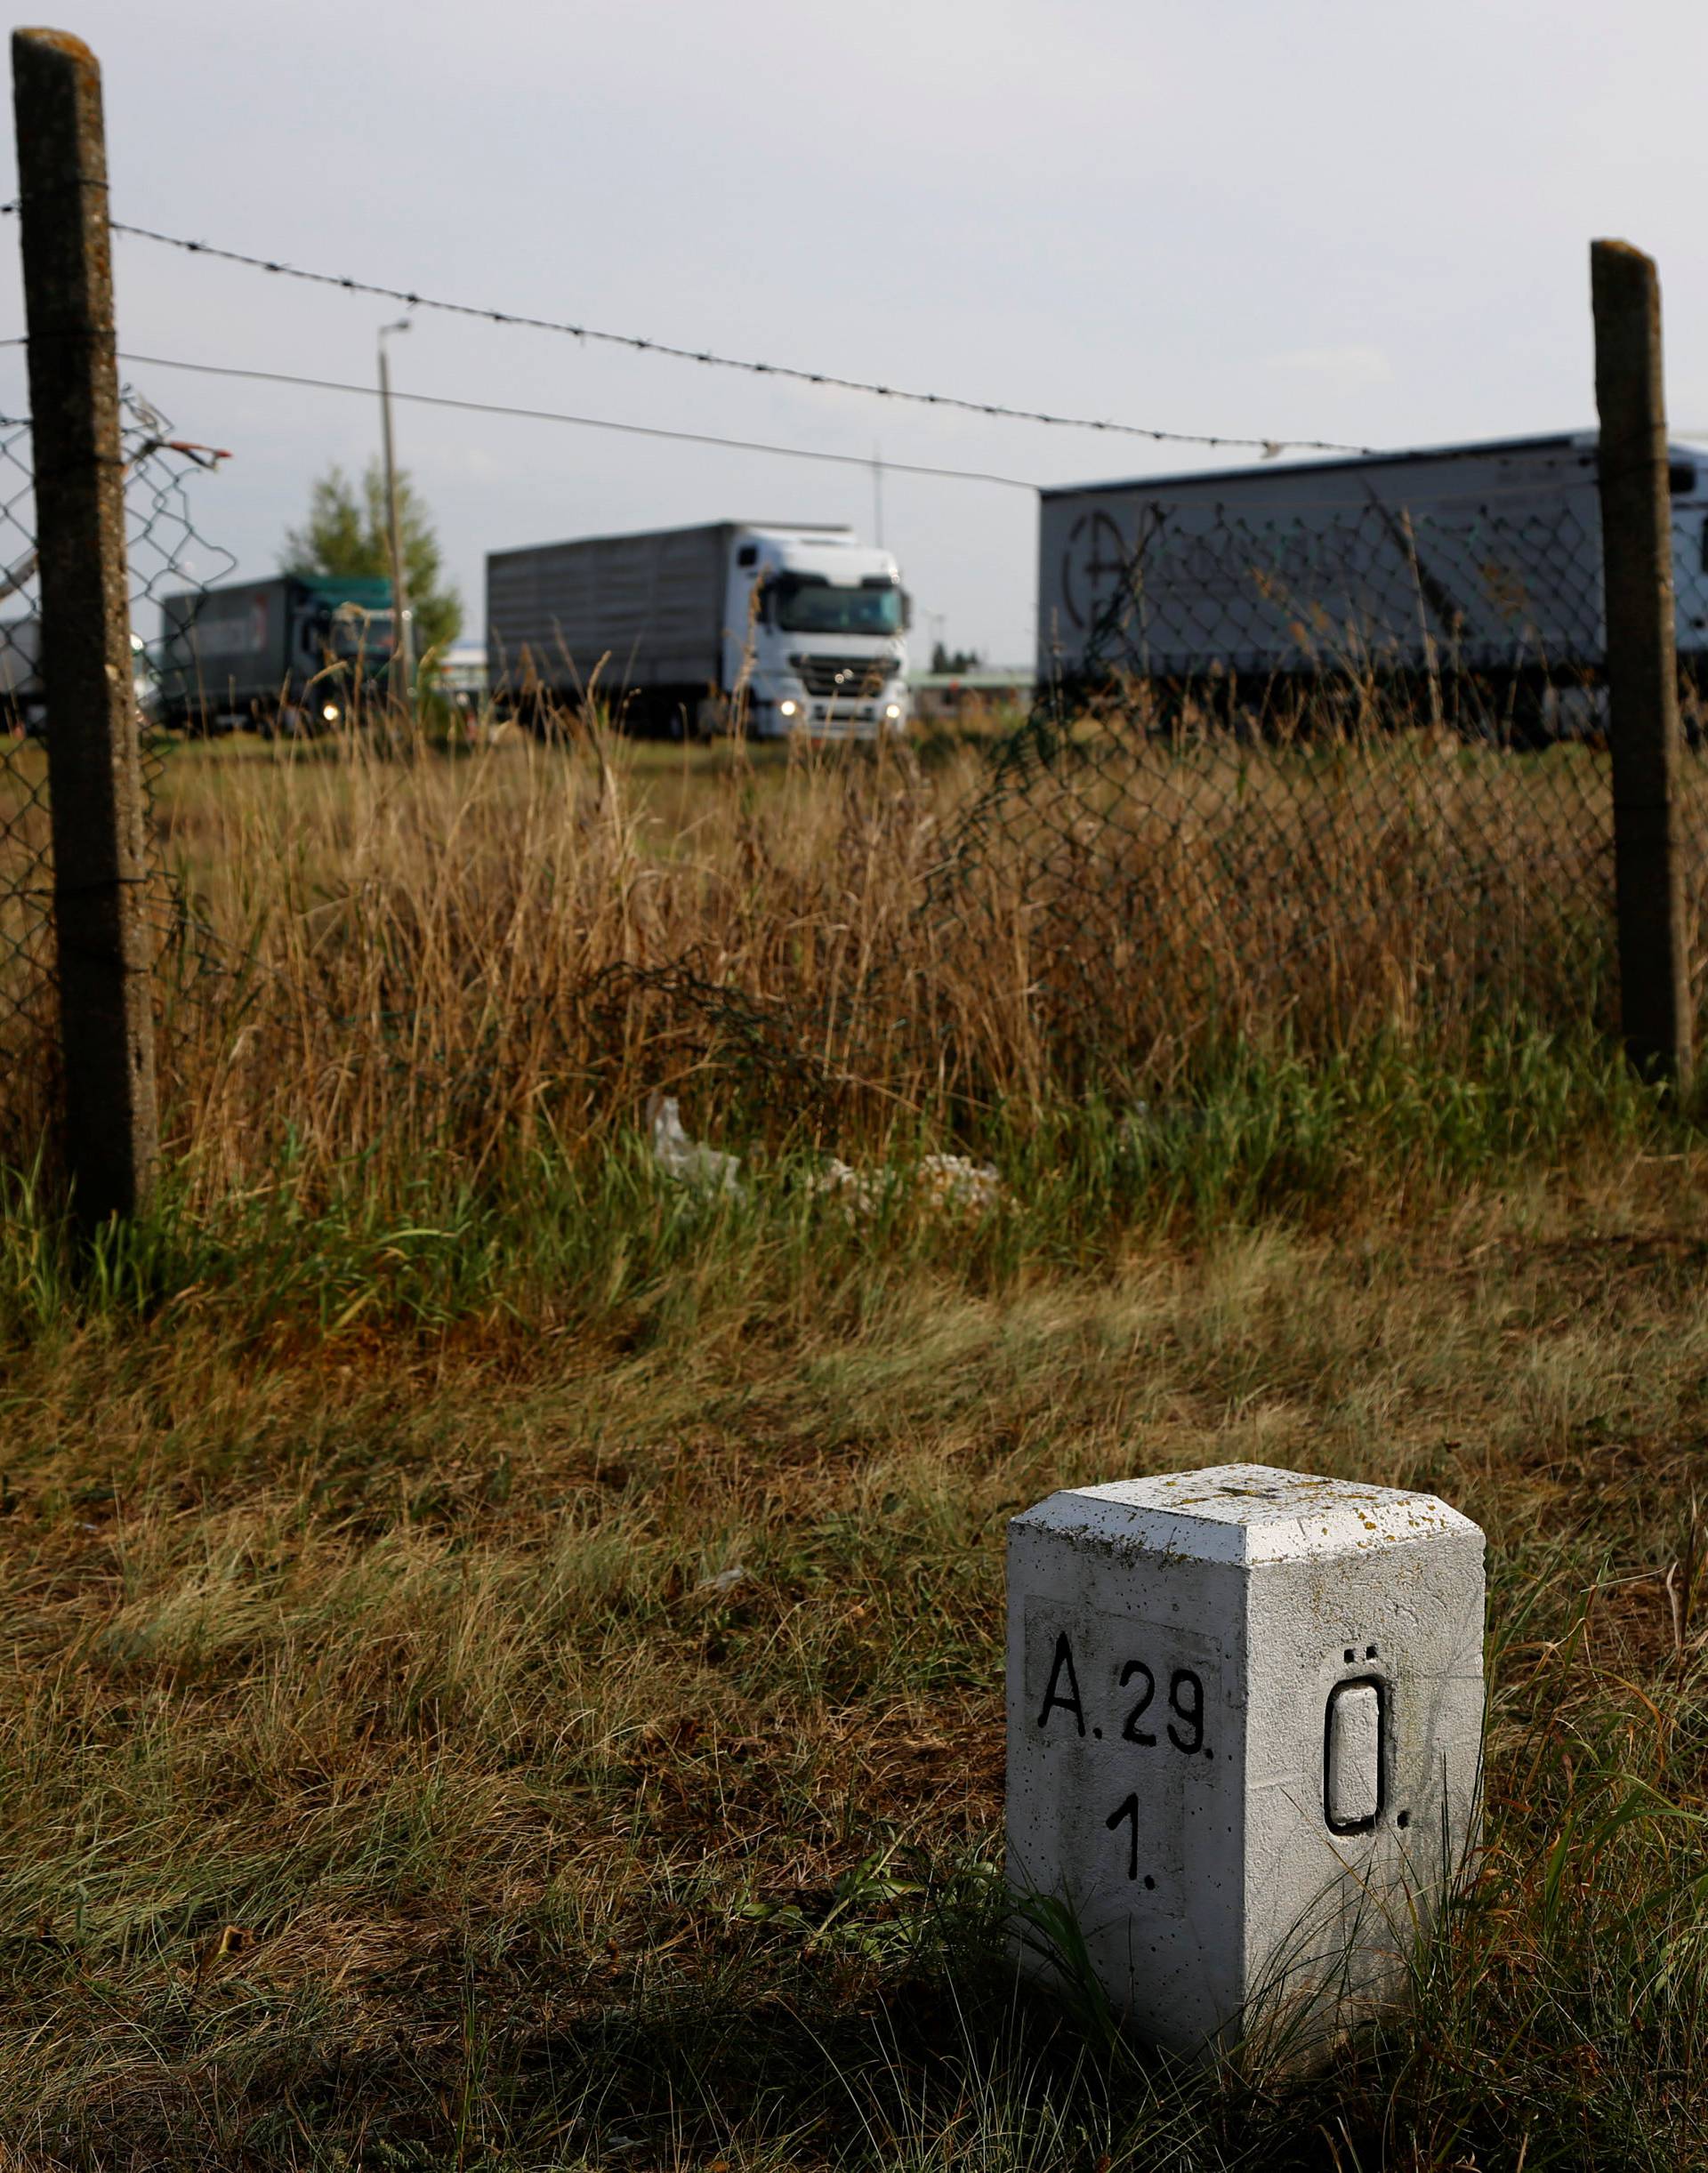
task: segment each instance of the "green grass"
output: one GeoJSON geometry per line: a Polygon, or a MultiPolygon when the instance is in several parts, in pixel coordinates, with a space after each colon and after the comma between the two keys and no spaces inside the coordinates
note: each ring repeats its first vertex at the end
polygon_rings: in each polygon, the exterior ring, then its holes
{"type": "MultiPolygon", "coordinates": [[[[152,1212],[77,1255],[39,1139],[52,1082],[0,1071],[1,1137],[22,1143],[0,1190],[0,2167],[901,2169],[1459,2173],[1708,2166],[1700,2060],[1708,1926],[1701,1475],[1708,1429],[1708,1164],[1695,1113],[1638,1082],[1584,1019],[1607,961],[1599,892],[1567,932],[1430,873],[1487,873],[1439,761],[1437,831],[1388,830],[1349,801],[1342,858],[1307,862],[1215,795],[1220,828],[1116,833],[1106,862],[1035,882],[1058,805],[988,862],[990,919],[931,905],[941,850],[982,771],[955,746],[929,766],[634,751],[586,743],[416,763],[180,749],[160,806],[203,918],[165,975],[167,1171],[152,1212]],[[1488,1844],[1418,1965],[1409,2008],[1345,2046],[1325,2075],[1184,2072],[1129,2044],[1090,1984],[1053,2003],[1019,1988],[1006,1957],[1000,1886],[1004,1519],[1060,1485],[1240,1459],[1438,1490],[1491,1536],[1488,1844]],[[739,1195],[684,1188],[655,1166],[641,1117],[652,1090],[679,1094],[692,1133],[743,1158],[739,1195]],[[1496,1021],[1478,977],[1490,931],[1560,1000],[1572,1028],[1496,1021]],[[993,1163],[1000,1198],[966,1212],[932,1189],[931,1155],[993,1163]],[[1038,898],[1087,914],[1044,1003],[1038,898]],[[818,1184],[833,1152],[871,1183],[867,1209],[818,1184]],[[1245,942],[1271,923],[1313,931],[1309,952],[1245,942]]],[[[1559,849],[1520,767],[1503,768],[1502,880],[1559,849]]],[[[1565,844],[1594,855],[1593,809],[1565,844]]]]}
{"type": "Polygon", "coordinates": [[[85,1263],[39,1171],[0,1175],[8,1210],[0,1240],[0,1329],[26,1339],[71,1318],[206,1311],[335,1335],[358,1325],[438,1331],[464,1320],[542,1320],[554,1327],[689,1321],[704,1292],[741,1291],[752,1303],[857,1324],[867,1293],[923,1268],[949,1262],[978,1289],[1055,1269],[1092,1270],[1120,1259],[1137,1234],[1186,1236],[1278,1216],[1309,1225],[1379,1205],[1385,1215],[1437,1204],[1465,1187],[1688,1137],[1664,1093],[1643,1087],[1606,1045],[1511,1030],[1487,1034],[1467,1063],[1389,1040],[1330,1058],[1235,1049],[1220,1066],[1164,1099],[1115,1092],[1084,1102],[995,1107],[954,1139],[891,1130],[888,1161],[865,1164],[877,1188],[867,1213],[816,1188],[825,1151],[786,1128],[780,1146],[720,1133],[718,1144],[746,1150],[739,1194],[705,1194],[660,1173],[644,1131],[570,1148],[544,1137],[473,1173],[454,1146],[408,1161],[375,1147],[326,1171],[302,1169],[290,1142],[263,1181],[212,1195],[189,1165],[169,1165],[157,1211],[105,1236],[85,1263]],[[991,1212],[939,1211],[914,1179],[920,1159],[947,1146],[996,1168],[1003,1195],[991,1212]]]}
{"type": "Polygon", "coordinates": [[[383,1157],[219,1202],[171,1184],[158,1215],[74,1276],[54,1224],[15,1193],[6,1221],[0,1598],[12,1638],[0,1763],[0,2131],[20,2164],[472,2168],[1340,2169],[1674,2168],[1708,2161],[1700,2067],[1708,1928],[1700,1468],[1708,1424],[1704,1157],[1688,1128],[1606,1057],[1521,1038],[1454,1076],[1393,1044],[1355,1062],[1231,1059],[1213,1085],[1168,1105],[999,1113],[969,1146],[999,1163],[1011,1203],[973,1221],[925,1211],[906,1171],[868,1222],[808,1193],[805,1147],[751,1157],[745,1198],[710,1201],[660,1179],[641,1145],[521,1159],[479,1183],[431,1163],[400,1196],[383,1157]],[[1411,2010],[1348,2047],[1325,2077],[1184,2072],[1126,2044],[1093,1998],[1049,2004],[1017,1988],[1003,1954],[1000,1891],[1003,1520],[1059,1484],[1243,1457],[1438,1490],[1486,1525],[1492,1545],[1488,1850],[1419,1967],[1411,2010]]]}

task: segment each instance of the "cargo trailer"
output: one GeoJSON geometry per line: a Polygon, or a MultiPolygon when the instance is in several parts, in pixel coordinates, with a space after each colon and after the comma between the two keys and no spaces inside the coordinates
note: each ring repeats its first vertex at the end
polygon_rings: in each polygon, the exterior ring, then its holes
{"type": "Polygon", "coordinates": [[[40,673],[40,622],[36,616],[24,616],[0,624],[0,728],[38,733],[44,718],[44,693],[40,673]]]}
{"type": "MultiPolygon", "coordinates": [[[[47,725],[45,690],[42,675],[40,619],[33,615],[0,624],[0,731],[22,731],[36,737],[44,734],[47,725]]],[[[153,659],[139,634],[130,636],[133,658],[133,689],[138,718],[146,728],[157,720],[157,689],[153,659]]]]}
{"type": "MultiPolygon", "coordinates": [[[[1040,672],[1069,685],[1125,674],[1172,685],[1214,680],[1258,693],[1349,672],[1401,679],[1454,672],[1492,682],[1533,717],[1589,718],[1607,660],[1596,437],[1593,432],[1507,439],[1417,451],[1052,488],[1042,492],[1038,585],[1040,672]]],[[[1669,448],[1669,484],[1680,666],[1697,684],[1708,672],[1708,458],[1682,445],[1669,448]]]]}
{"type": "Polygon", "coordinates": [[[494,704],[534,721],[576,707],[594,694],[630,728],[702,736],[739,724],[759,736],[869,737],[905,729],[910,714],[906,637],[911,613],[895,559],[840,527],[721,522],[691,527],[592,538],[495,552],[487,560],[487,647],[494,704]]]}
{"type": "Polygon", "coordinates": [[[247,725],[266,733],[307,734],[334,728],[359,713],[363,702],[388,693],[395,647],[391,582],[382,577],[283,575],[169,594],[163,600],[157,704],[161,722],[185,730],[220,730],[247,725]]]}

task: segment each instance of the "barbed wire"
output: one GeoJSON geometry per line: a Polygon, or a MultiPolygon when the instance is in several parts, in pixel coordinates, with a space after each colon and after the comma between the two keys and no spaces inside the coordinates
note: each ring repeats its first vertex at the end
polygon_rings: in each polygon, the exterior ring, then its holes
{"type": "MultiPolygon", "coordinates": [[[[395,402],[600,430],[675,442],[697,444],[854,467],[868,472],[875,467],[884,471],[987,484],[1021,490],[1035,495],[1041,487],[1035,482],[992,471],[964,470],[748,439],[451,396],[407,391],[393,388],[389,397],[395,402]]],[[[375,388],[345,381],[243,366],[207,364],[120,350],[119,359],[127,363],[215,376],[338,392],[372,400],[378,397],[375,388]]]]}
{"type": "MultiPolygon", "coordinates": [[[[713,350],[483,305],[454,302],[346,275],[324,272],[124,221],[109,221],[111,232],[274,276],[402,304],[408,309],[549,334],[751,375],[772,378],[995,419],[1213,449],[1258,451],[1266,459],[1291,451],[1360,455],[1376,450],[1368,447],[1309,438],[1201,433],[1036,410],[949,394],[917,390],[781,363],[727,356],[713,350]]],[[[0,215],[16,215],[17,199],[0,206],[0,215]]]]}

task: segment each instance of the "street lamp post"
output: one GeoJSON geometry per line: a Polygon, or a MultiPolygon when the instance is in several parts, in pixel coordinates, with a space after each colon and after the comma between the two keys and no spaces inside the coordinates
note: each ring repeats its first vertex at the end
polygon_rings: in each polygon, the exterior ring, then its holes
{"type": "Polygon", "coordinates": [[[382,413],[383,463],[392,583],[397,688],[401,704],[407,710],[412,701],[414,677],[413,624],[403,550],[392,427],[391,386],[385,342],[388,334],[407,332],[411,321],[407,318],[381,327],[378,342],[378,364],[382,413]]]}

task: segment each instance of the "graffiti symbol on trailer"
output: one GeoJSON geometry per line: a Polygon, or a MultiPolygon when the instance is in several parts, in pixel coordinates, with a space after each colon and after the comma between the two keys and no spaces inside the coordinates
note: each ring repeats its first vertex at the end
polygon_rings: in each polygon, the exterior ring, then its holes
{"type": "Polygon", "coordinates": [[[1063,553],[1060,575],[1063,601],[1072,624],[1082,632],[1106,609],[1118,583],[1127,578],[1130,557],[1118,527],[1109,513],[1098,510],[1081,515],[1071,530],[1063,553]]]}

